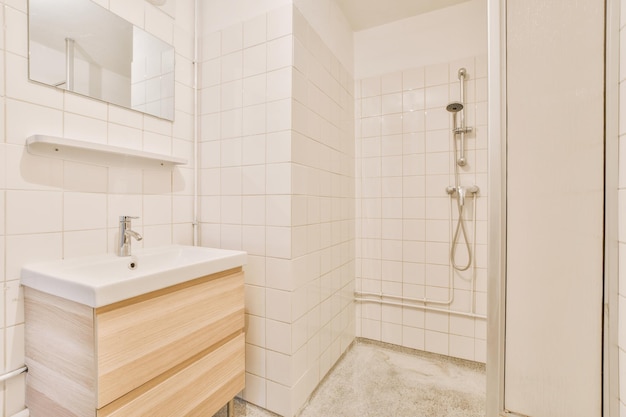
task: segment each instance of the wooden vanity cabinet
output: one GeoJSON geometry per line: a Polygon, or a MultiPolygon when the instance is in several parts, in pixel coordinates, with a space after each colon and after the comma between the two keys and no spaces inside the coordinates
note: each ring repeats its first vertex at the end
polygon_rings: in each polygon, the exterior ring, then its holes
{"type": "Polygon", "coordinates": [[[98,308],[94,308],[25,287],[26,362],[28,366],[26,403],[32,417],[124,417],[137,416],[164,417],[211,416],[244,388],[244,300],[243,273],[240,267],[98,308]]]}

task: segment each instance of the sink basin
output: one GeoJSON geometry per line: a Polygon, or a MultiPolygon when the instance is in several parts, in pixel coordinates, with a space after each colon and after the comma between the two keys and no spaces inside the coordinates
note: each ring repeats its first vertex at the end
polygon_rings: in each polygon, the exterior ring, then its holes
{"type": "Polygon", "coordinates": [[[22,285],[50,294],[96,308],[168,287],[207,275],[242,266],[246,261],[246,252],[211,248],[177,245],[135,250],[132,256],[124,257],[109,254],[29,264],[22,267],[21,276],[22,285]]]}

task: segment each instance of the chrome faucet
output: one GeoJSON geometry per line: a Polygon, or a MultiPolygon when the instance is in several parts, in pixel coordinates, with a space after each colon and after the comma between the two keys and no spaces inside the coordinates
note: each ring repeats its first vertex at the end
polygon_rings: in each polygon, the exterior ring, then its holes
{"type": "Polygon", "coordinates": [[[135,238],[137,241],[141,241],[143,239],[141,235],[131,229],[131,219],[136,219],[139,217],[125,216],[119,216],[119,235],[118,256],[131,256],[131,238],[135,238]]]}

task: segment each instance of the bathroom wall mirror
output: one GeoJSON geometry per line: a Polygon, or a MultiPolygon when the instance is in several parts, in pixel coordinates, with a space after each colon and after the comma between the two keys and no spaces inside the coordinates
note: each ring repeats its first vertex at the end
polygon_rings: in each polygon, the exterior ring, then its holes
{"type": "Polygon", "coordinates": [[[174,47],[137,27],[90,0],[29,0],[29,79],[169,120],[174,119],[174,47]]]}

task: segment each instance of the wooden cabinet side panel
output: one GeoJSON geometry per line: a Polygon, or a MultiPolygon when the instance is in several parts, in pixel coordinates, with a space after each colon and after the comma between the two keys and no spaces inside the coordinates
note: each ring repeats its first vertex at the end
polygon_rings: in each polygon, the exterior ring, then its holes
{"type": "Polygon", "coordinates": [[[245,358],[245,335],[242,333],[225,344],[205,355],[196,361],[173,375],[169,378],[140,395],[130,399],[123,398],[98,411],[97,417],[169,417],[174,416],[181,417],[212,416],[227,402],[244,388],[245,358]]]}
{"type": "Polygon", "coordinates": [[[29,369],[26,379],[27,387],[26,404],[31,411],[31,417],[49,417],[52,409],[64,410],[61,416],[93,416],[96,402],[95,393],[96,387],[94,345],[93,310],[89,307],[25,287],[25,361],[29,369]]]}
{"type": "Polygon", "coordinates": [[[97,327],[98,371],[98,408],[102,407],[233,334],[244,329],[244,317],[243,271],[234,274],[207,281],[169,293],[101,313],[96,316],[97,327]]]}

